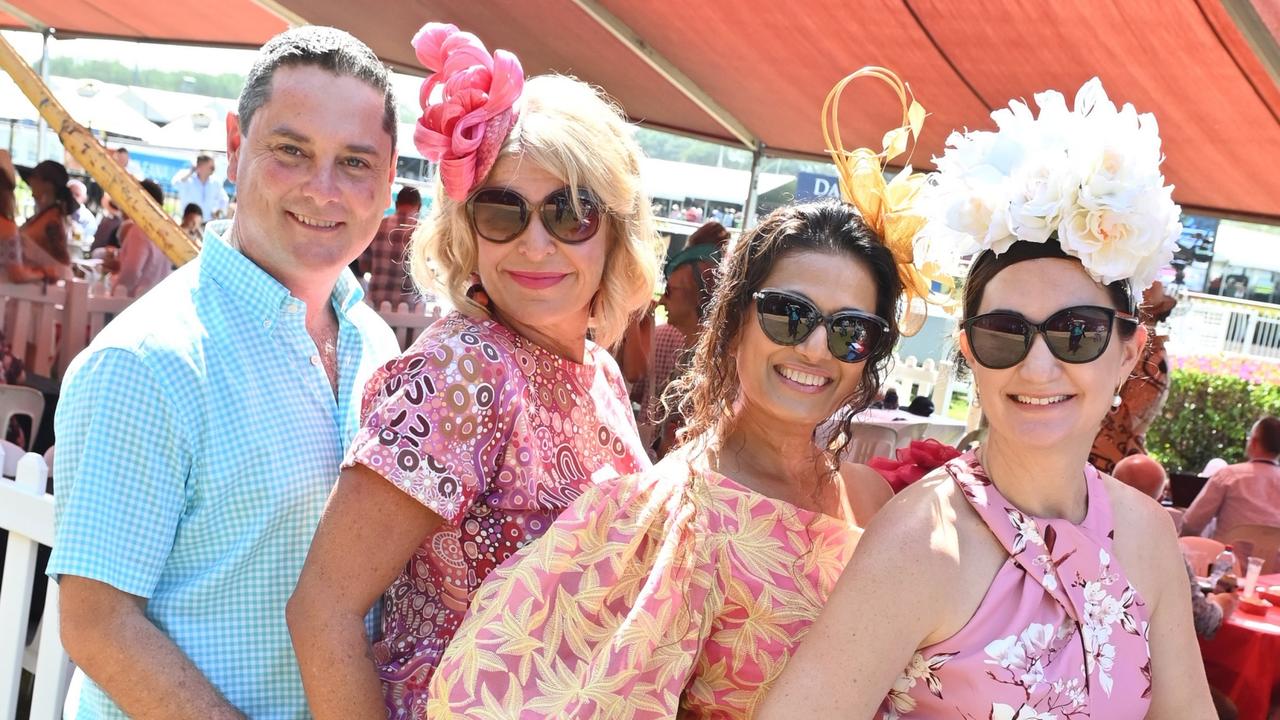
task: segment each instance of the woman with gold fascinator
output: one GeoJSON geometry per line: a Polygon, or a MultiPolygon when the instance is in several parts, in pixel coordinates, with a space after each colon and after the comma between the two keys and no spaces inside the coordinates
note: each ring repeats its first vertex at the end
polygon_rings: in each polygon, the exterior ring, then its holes
{"type": "Polygon", "coordinates": [[[1072,109],[1055,90],[1036,94],[1039,116],[1019,100],[992,114],[998,130],[952,134],[926,189],[926,237],[965,241],[977,250],[965,283],[959,342],[989,420],[989,436],[977,450],[961,455],[900,493],[872,522],[825,608],[762,708],[761,718],[874,718],[878,720],[1211,718],[1215,716],[1194,636],[1184,566],[1167,513],[1149,497],[1094,469],[1087,458],[1103,417],[1120,403],[1116,390],[1128,377],[1147,337],[1134,314],[1138,297],[1172,255],[1179,211],[1160,172],[1160,141],[1154,117],[1110,102],[1096,77],[1080,89],[1072,109]]]}
{"type": "MultiPolygon", "coordinates": [[[[878,230],[892,230],[891,212],[877,215],[875,228],[850,203],[827,201],[780,208],[730,246],[722,262],[688,371],[675,381],[670,395],[685,421],[678,446],[651,470],[595,486],[575,502],[542,537],[488,577],[432,681],[428,714],[433,718],[489,716],[532,718],[749,718],[822,605],[869,519],[892,496],[886,482],[868,467],[838,461],[849,421],[873,401],[897,337],[905,271],[878,230]]],[[[873,176],[870,196],[884,196],[883,177],[873,176]]],[[[851,174],[847,185],[858,191],[867,179],[851,174]]],[[[895,213],[910,209],[897,201],[887,203],[895,213]]]]}

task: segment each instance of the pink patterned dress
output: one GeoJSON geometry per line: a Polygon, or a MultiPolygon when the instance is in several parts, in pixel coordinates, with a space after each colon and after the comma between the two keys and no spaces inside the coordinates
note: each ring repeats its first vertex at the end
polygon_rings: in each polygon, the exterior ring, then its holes
{"type": "Polygon", "coordinates": [[[1144,718],[1150,704],[1151,668],[1146,634],[1150,612],[1111,555],[1113,520],[1108,495],[1100,474],[1091,466],[1084,467],[1088,501],[1087,515],[1078,526],[1062,519],[1043,519],[1022,514],[999,493],[971,452],[948,463],[945,468],[1009,554],[972,619],[953,637],[918,651],[882,704],[879,720],[1073,720],[1087,718],[1123,720],[1144,718]]]}
{"type": "Polygon", "coordinates": [[[861,532],[844,522],[768,498],[713,472],[691,471],[686,450],[676,450],[648,472],[593,487],[555,522],[546,535],[492,574],[480,591],[433,679],[427,718],[446,718],[597,719],[750,718],[812,624],[851,555],[861,532]]]}
{"type": "Polygon", "coordinates": [[[569,504],[595,483],[650,467],[640,443],[619,369],[606,351],[590,342],[582,365],[547,351],[493,320],[475,320],[453,312],[430,327],[405,354],[380,369],[366,386],[362,425],[344,462],[368,467],[441,516],[446,524],[428,536],[384,595],[381,637],[373,644],[390,718],[423,718],[429,679],[467,610],[474,591],[494,568],[545,531],[569,504]]]}

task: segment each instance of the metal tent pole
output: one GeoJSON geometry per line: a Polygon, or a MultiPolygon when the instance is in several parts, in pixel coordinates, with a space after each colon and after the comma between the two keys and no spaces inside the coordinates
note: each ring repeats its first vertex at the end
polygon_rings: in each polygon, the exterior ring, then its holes
{"type": "Polygon", "coordinates": [[[753,153],[748,195],[744,207],[741,226],[744,231],[756,225],[756,208],[758,197],[758,180],[764,152],[764,146],[763,142],[757,142],[753,153]]]}
{"type": "MultiPolygon", "coordinates": [[[[42,83],[47,86],[48,76],[49,41],[54,31],[52,28],[44,28],[41,34],[42,38],[42,49],[39,64],[39,74],[42,83]]],[[[38,116],[35,151],[35,163],[41,162],[42,157],[46,124],[43,116],[38,116]]]]}

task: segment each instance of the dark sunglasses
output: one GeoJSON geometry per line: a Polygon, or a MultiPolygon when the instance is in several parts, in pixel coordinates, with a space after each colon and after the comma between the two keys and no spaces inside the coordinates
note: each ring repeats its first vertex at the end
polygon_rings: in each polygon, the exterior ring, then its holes
{"type": "Polygon", "coordinates": [[[976,316],[963,322],[971,352],[978,363],[990,369],[1006,369],[1016,365],[1026,358],[1037,334],[1043,335],[1046,345],[1054,357],[1065,363],[1078,364],[1091,362],[1103,354],[1108,346],[1115,319],[1136,324],[1137,320],[1134,316],[1117,312],[1114,308],[1096,306],[1074,306],[1057,311],[1039,324],[1032,323],[1019,313],[1008,311],[997,311],[976,316]]]}
{"type": "Polygon", "coordinates": [[[840,361],[852,363],[864,360],[877,350],[890,332],[889,324],[878,316],[854,310],[842,310],[825,317],[812,302],[802,296],[781,290],[765,289],[752,294],[756,304],[761,329],[770,340],[780,345],[793,346],[802,343],[819,325],[825,325],[827,332],[827,345],[833,356],[840,361]]]}
{"type": "MultiPolygon", "coordinates": [[[[494,243],[507,243],[519,236],[528,227],[532,213],[529,201],[515,191],[504,188],[481,188],[473,193],[466,202],[466,208],[472,229],[481,237],[494,243]]],[[[559,241],[569,244],[583,243],[597,234],[601,224],[602,209],[598,200],[587,188],[578,188],[576,203],[569,188],[564,187],[549,194],[536,205],[539,218],[545,229],[559,241]]]]}

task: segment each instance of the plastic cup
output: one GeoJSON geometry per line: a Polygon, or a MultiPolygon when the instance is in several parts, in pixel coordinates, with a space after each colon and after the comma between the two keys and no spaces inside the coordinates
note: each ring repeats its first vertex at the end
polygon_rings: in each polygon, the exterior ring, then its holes
{"type": "Polygon", "coordinates": [[[1253,597],[1258,579],[1265,561],[1261,558],[1250,556],[1247,560],[1247,566],[1246,573],[1243,584],[1243,593],[1245,597],[1253,597]]]}

